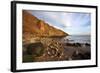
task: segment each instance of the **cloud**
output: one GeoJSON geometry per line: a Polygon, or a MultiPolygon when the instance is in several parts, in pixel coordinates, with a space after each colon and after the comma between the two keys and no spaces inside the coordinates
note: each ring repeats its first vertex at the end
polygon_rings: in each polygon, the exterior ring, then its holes
{"type": "Polygon", "coordinates": [[[91,19],[91,14],[87,13],[80,13],[72,12],[74,13],[70,12],[56,12],[46,11],[42,11],[28,10],[31,14],[42,20],[43,20],[47,23],[48,23],[53,26],[57,28],[62,29],[62,30],[67,32],[68,30],[68,32],[73,34],[74,33],[78,34],[77,33],[89,32],[90,31],[91,19]]]}

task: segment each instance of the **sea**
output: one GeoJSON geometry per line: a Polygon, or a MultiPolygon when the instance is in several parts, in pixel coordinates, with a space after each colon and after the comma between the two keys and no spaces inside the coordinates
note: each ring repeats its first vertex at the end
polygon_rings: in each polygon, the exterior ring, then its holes
{"type": "Polygon", "coordinates": [[[91,36],[89,35],[70,35],[66,37],[63,39],[63,42],[76,43],[89,43],[90,45],[91,41],[91,36]]]}

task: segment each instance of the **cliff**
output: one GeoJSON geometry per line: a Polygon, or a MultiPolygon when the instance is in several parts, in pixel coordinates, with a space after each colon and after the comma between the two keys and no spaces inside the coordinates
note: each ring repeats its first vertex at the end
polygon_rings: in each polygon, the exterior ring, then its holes
{"type": "Polygon", "coordinates": [[[61,30],[49,25],[50,24],[45,23],[45,21],[43,21],[34,16],[28,12],[24,10],[23,10],[22,14],[24,15],[22,16],[23,22],[23,38],[25,39],[33,37],[63,37],[68,35],[68,34],[61,30]]]}

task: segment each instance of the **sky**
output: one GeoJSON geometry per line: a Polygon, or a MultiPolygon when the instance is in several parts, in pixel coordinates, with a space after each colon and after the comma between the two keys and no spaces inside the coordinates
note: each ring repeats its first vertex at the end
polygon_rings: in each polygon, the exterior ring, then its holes
{"type": "Polygon", "coordinates": [[[44,21],[52,26],[54,26],[54,27],[62,30],[70,35],[90,35],[91,31],[91,14],[89,13],[84,13],[80,12],[82,13],[72,12],[57,12],[51,11],[53,12],[49,11],[40,11],[32,10],[28,10],[29,14],[30,13],[39,19],[43,20],[44,21]]]}

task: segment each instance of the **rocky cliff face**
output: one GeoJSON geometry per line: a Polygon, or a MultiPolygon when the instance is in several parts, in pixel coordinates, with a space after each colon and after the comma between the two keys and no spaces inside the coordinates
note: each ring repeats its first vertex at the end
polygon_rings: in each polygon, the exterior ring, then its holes
{"type": "Polygon", "coordinates": [[[63,44],[59,41],[57,40],[62,38],[59,37],[64,37],[68,35],[68,34],[63,31],[52,26],[51,26],[43,21],[39,19],[31,14],[24,10],[23,11],[23,19],[22,17],[23,21],[23,62],[33,62],[48,61],[58,61],[63,60],[65,59],[64,50],[63,44]],[[50,37],[52,38],[49,38],[50,37]]]}
{"type": "Polygon", "coordinates": [[[63,31],[53,27],[54,26],[51,26],[43,21],[39,19],[31,14],[24,10],[23,11],[23,39],[28,39],[34,37],[63,37],[69,35],[63,31]]]}

